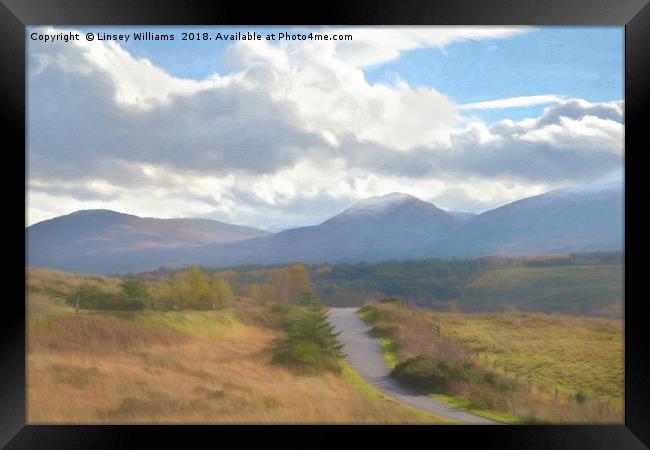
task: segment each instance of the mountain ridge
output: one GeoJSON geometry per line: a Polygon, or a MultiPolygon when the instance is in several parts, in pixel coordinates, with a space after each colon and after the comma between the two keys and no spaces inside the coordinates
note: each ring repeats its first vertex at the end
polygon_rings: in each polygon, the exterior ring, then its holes
{"type": "Polygon", "coordinates": [[[516,255],[599,250],[617,250],[623,247],[623,185],[609,182],[584,187],[561,189],[522,199],[480,214],[444,211],[435,205],[408,194],[394,193],[362,200],[319,224],[288,229],[273,233],[253,228],[200,218],[161,219],[140,217],[108,210],[83,210],[37,223],[27,228],[29,264],[36,266],[67,270],[88,269],[101,273],[148,270],[156,267],[196,264],[215,267],[228,265],[378,261],[392,259],[475,257],[490,255],[516,255]]]}

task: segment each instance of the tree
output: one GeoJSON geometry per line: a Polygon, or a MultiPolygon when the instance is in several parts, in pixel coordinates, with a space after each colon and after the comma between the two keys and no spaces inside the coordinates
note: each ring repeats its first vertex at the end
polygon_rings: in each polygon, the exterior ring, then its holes
{"type": "Polygon", "coordinates": [[[142,303],[144,305],[151,300],[151,295],[144,281],[136,276],[131,274],[130,274],[121,281],[121,290],[124,295],[129,301],[142,303]]]}
{"type": "Polygon", "coordinates": [[[175,297],[173,282],[173,280],[162,279],[156,283],[152,289],[152,303],[154,309],[158,309],[162,303],[171,307],[171,302],[174,301],[175,297]]]}
{"type": "Polygon", "coordinates": [[[189,300],[185,306],[202,309],[212,309],[217,298],[217,296],[203,274],[200,268],[194,265],[189,272],[189,300]]]}
{"type": "Polygon", "coordinates": [[[287,300],[292,303],[297,301],[299,295],[307,293],[313,293],[314,289],[310,279],[308,270],[301,264],[294,264],[285,269],[286,275],[286,279],[288,283],[287,290],[288,291],[287,300]]]}
{"type": "Polygon", "coordinates": [[[298,304],[302,306],[309,306],[311,305],[320,303],[320,301],[311,293],[302,293],[298,295],[298,304]]]}
{"type": "Polygon", "coordinates": [[[170,290],[171,309],[182,309],[192,301],[190,284],[183,273],[178,273],[174,276],[170,285],[171,289],[170,290]]]}
{"type": "Polygon", "coordinates": [[[226,283],[227,283],[231,292],[239,292],[239,273],[233,270],[228,270],[226,271],[219,272],[215,275],[226,283]]]}
{"type": "Polygon", "coordinates": [[[233,293],[229,282],[224,279],[220,276],[216,276],[213,280],[212,287],[214,297],[218,303],[218,307],[223,307],[231,301],[233,297],[233,293]]]}
{"type": "Polygon", "coordinates": [[[344,356],[342,349],[343,345],[339,343],[337,338],[340,333],[335,332],[333,326],[329,323],[327,309],[320,303],[311,298],[308,306],[292,308],[285,322],[285,331],[287,336],[274,351],[274,361],[292,366],[304,372],[317,372],[324,369],[339,371],[338,359],[344,356]]]}
{"type": "Polygon", "coordinates": [[[282,290],[284,282],[283,281],[283,271],[277,269],[273,269],[270,273],[265,282],[262,289],[262,294],[265,301],[273,302],[277,302],[282,301],[287,299],[283,296],[282,290]]]}

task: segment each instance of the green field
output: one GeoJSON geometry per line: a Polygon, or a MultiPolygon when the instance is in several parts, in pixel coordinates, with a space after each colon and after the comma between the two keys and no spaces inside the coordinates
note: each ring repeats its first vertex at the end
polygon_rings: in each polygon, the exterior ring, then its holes
{"type": "Polygon", "coordinates": [[[557,388],[559,396],[570,397],[581,391],[589,398],[605,402],[621,409],[624,396],[624,338],[622,321],[599,318],[576,317],[567,315],[535,313],[502,313],[474,314],[430,313],[426,317],[435,324],[439,324],[443,333],[461,342],[472,351],[472,358],[498,372],[518,379],[525,384],[530,383],[532,387],[554,395],[557,388]]]}
{"type": "Polygon", "coordinates": [[[516,312],[469,313],[436,312],[391,304],[370,304],[363,309],[362,318],[383,335],[382,343],[389,366],[419,355],[435,360],[442,358],[471,364],[479,370],[489,371],[502,378],[515,381],[517,388],[509,392],[485,392],[485,386],[450,381],[451,388],[435,393],[458,405],[466,405],[466,409],[492,411],[529,422],[574,423],[616,423],[622,420],[624,393],[624,337],[622,320],[597,317],[580,317],[572,315],[516,312]]]}
{"type": "Polygon", "coordinates": [[[462,310],[505,310],[514,308],[525,311],[560,312],[570,314],[584,314],[618,318],[622,317],[623,293],[623,267],[619,265],[596,265],[591,266],[522,267],[495,270],[487,272],[463,289],[463,298],[459,301],[462,310]]]}

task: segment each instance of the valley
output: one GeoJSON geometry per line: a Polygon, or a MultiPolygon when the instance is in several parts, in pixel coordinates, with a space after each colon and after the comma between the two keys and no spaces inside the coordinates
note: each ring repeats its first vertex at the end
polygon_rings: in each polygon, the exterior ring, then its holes
{"type": "Polygon", "coordinates": [[[589,423],[621,423],[623,402],[623,340],[620,253],[605,252],[545,257],[407,261],[377,264],[258,266],[219,269],[161,270],[120,277],[84,274],[29,268],[27,274],[27,355],[28,419],[30,423],[589,423]],[[332,307],[324,313],[333,327],[331,336],[309,337],[323,326],[314,321],[321,301],[332,307]],[[342,353],[321,353],[311,342],[328,342],[342,353]],[[432,299],[421,306],[425,290],[432,299]]]}

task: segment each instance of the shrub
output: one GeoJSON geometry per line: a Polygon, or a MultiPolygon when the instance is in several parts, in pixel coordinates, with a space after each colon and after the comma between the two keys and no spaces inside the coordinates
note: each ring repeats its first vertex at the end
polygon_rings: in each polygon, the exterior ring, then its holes
{"type": "Polygon", "coordinates": [[[332,366],[332,361],[323,353],[318,345],[314,342],[302,340],[298,340],[287,343],[289,344],[276,350],[273,357],[273,361],[279,363],[289,366],[301,373],[318,373],[332,366]]]}
{"type": "Polygon", "coordinates": [[[142,303],[146,303],[150,300],[151,296],[144,281],[140,279],[133,275],[129,274],[128,276],[124,278],[121,284],[121,290],[124,295],[128,300],[142,303]]]}
{"type": "Polygon", "coordinates": [[[81,284],[77,291],[73,291],[66,297],[65,302],[72,306],[76,306],[78,299],[79,308],[85,309],[102,310],[140,310],[144,308],[144,302],[130,300],[123,292],[115,293],[104,290],[96,286],[87,284],[81,284]]]}
{"type": "Polygon", "coordinates": [[[463,382],[475,387],[486,386],[502,391],[513,390],[517,387],[513,381],[504,379],[494,374],[475,366],[470,362],[457,362],[445,359],[432,359],[421,356],[416,356],[397,365],[390,374],[405,385],[424,392],[437,391],[448,391],[453,383],[463,382]]]}

